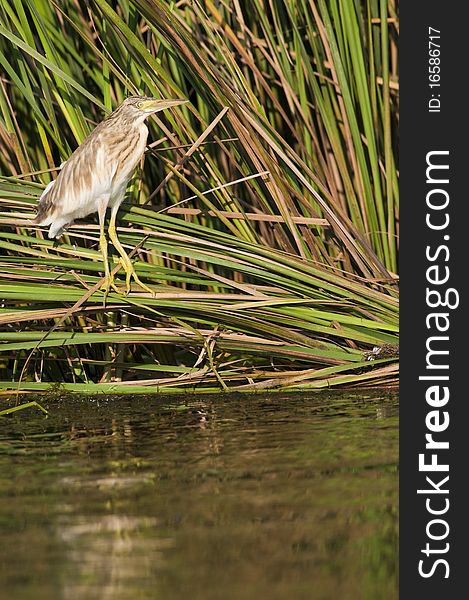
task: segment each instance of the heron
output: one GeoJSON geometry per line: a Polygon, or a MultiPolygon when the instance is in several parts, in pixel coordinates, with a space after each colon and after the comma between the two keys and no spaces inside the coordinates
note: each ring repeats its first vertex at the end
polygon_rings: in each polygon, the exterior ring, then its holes
{"type": "Polygon", "coordinates": [[[119,241],[116,230],[116,216],[125,195],[127,186],[145,150],[149,130],[144,122],[151,114],[186,103],[186,99],[158,99],[142,96],[134,96],[128,98],[104,120],[98,124],[94,130],[61,166],[58,176],[46,186],[40,198],[34,223],[41,226],[50,226],[48,234],[49,239],[60,238],[66,228],[76,220],[98,212],[100,235],[99,242],[104,264],[104,279],[103,288],[107,293],[111,287],[117,291],[108,261],[108,247],[104,227],[107,208],[111,209],[108,231],[109,237],[120,256],[120,261],[126,273],[126,294],[130,291],[132,277],[141,288],[153,293],[151,289],[142,282],[135,271],[130,258],[119,241]]]}

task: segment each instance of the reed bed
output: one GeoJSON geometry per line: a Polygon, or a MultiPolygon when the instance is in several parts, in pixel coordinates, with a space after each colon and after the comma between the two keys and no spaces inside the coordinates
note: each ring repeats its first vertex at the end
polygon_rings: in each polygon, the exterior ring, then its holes
{"type": "MultiPolygon", "coordinates": [[[[367,360],[373,347],[398,344],[398,187],[397,157],[398,91],[397,54],[398,15],[394,0],[288,0],[216,1],[113,0],[0,0],[0,389],[34,392],[57,388],[84,393],[122,393],[278,389],[296,390],[343,386],[395,385],[398,373],[396,356],[367,360]],[[111,291],[106,299],[100,287],[104,273],[95,218],[74,224],[58,244],[46,238],[45,231],[31,224],[38,198],[58,168],[97,123],[128,95],[138,93],[156,97],[187,97],[191,102],[149,122],[151,142],[119,215],[118,233],[141,279],[156,291],[153,296],[134,286],[128,295],[111,291]]],[[[110,256],[117,283],[124,289],[124,277],[115,254],[110,256]]]]}

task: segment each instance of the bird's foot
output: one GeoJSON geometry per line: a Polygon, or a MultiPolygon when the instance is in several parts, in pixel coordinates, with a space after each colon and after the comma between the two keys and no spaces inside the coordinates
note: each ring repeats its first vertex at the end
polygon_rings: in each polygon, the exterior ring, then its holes
{"type": "Polygon", "coordinates": [[[125,271],[126,275],[126,295],[131,291],[131,279],[133,278],[136,284],[145,291],[149,293],[153,296],[155,295],[155,290],[151,288],[141,281],[129,259],[128,263],[121,256],[121,263],[125,271]]]}
{"type": "Polygon", "coordinates": [[[117,287],[115,283],[113,274],[109,272],[106,272],[102,284],[100,288],[104,293],[104,305],[108,295],[111,289],[117,293],[122,293],[122,291],[117,287]]]}

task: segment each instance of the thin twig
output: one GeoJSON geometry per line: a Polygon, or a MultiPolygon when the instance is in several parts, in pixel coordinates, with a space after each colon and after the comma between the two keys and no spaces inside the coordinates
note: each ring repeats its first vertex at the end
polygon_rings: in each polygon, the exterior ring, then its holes
{"type": "MultiPolygon", "coordinates": [[[[177,162],[173,169],[178,172],[186,162],[199,147],[213,130],[219,122],[225,115],[228,111],[230,107],[225,107],[211,123],[208,127],[191,146],[181,159],[177,162]]],[[[167,174],[163,180],[158,186],[150,195],[143,204],[145,204],[151,201],[167,183],[174,175],[173,170],[167,174]]]]}
{"type": "MultiPolygon", "coordinates": [[[[257,213],[247,213],[224,211],[219,211],[222,216],[229,219],[243,219],[252,221],[256,221],[278,223],[285,223],[285,219],[280,215],[273,215],[257,213]]],[[[203,215],[216,216],[215,212],[211,210],[195,209],[172,207],[168,207],[165,211],[169,214],[187,215],[190,216],[203,215]]],[[[323,227],[329,227],[329,223],[326,219],[318,218],[297,217],[291,217],[294,222],[298,224],[322,226],[323,227]]]]}

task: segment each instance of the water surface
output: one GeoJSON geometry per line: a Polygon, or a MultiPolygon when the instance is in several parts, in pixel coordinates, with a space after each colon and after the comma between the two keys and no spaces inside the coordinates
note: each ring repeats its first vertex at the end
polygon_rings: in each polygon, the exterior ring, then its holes
{"type": "Polygon", "coordinates": [[[159,396],[98,399],[70,399],[41,401],[52,411],[48,419],[30,409],[0,420],[0,597],[10,600],[137,600],[142,599],[189,600],[359,600],[397,600],[397,438],[397,398],[382,391],[344,394],[196,397],[163,398],[159,396]]]}

